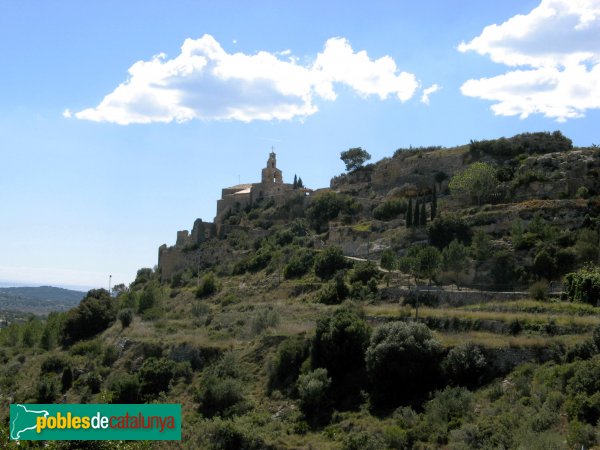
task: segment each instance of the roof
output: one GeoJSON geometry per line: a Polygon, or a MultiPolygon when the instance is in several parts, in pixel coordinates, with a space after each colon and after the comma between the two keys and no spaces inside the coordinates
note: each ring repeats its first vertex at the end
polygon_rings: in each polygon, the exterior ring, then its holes
{"type": "Polygon", "coordinates": [[[231,190],[235,190],[250,189],[252,186],[251,182],[250,184],[240,184],[233,186],[231,186],[223,189],[231,190]]]}

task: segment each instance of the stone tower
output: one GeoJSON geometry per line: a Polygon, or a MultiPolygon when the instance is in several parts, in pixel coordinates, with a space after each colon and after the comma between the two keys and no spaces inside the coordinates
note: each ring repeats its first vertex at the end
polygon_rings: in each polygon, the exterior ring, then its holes
{"type": "Polygon", "coordinates": [[[283,184],[282,171],[276,168],[276,154],[272,151],[269,156],[266,168],[262,169],[262,184],[266,187],[272,184],[283,184]]]}

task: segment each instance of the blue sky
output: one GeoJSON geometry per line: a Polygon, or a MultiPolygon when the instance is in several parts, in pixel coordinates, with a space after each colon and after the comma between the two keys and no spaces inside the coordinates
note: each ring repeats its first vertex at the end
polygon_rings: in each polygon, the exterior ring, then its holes
{"type": "Polygon", "coordinates": [[[189,229],[196,217],[212,221],[221,187],[257,180],[273,145],[286,182],[296,173],[312,188],[327,186],[331,177],[343,171],[339,152],[360,145],[378,160],[400,147],[427,145],[455,145],[529,131],[560,130],[581,147],[600,142],[597,131],[600,115],[600,0],[555,0],[486,2],[462,0],[443,1],[303,2],[279,1],[100,1],[0,1],[0,98],[0,200],[3,207],[0,223],[0,282],[104,287],[112,273],[114,283],[131,282],[138,268],[155,266],[160,243],[174,244],[176,230],[189,229]]]}

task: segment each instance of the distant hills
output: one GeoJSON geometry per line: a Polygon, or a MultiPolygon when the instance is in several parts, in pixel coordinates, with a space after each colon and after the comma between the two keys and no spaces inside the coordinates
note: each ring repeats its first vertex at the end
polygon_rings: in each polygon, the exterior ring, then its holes
{"type": "Polygon", "coordinates": [[[42,315],[54,311],[64,311],[69,309],[78,304],[84,296],[84,292],[54,287],[48,286],[43,286],[39,287],[16,287],[0,288],[0,311],[18,311],[42,315]]]}

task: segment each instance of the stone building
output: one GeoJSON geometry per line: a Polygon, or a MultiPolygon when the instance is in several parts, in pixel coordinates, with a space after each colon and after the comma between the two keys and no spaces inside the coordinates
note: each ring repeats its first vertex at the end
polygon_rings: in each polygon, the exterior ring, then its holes
{"type": "Polygon", "coordinates": [[[264,198],[271,198],[283,201],[294,191],[293,185],[283,182],[282,171],[276,167],[276,154],[271,150],[266,167],[262,169],[261,180],[259,183],[241,184],[222,189],[222,197],[217,202],[217,213],[215,219],[215,224],[221,223],[224,216],[230,211],[235,212],[264,198]]]}
{"type": "Polygon", "coordinates": [[[178,231],[175,246],[169,246],[165,244],[159,247],[158,264],[163,280],[168,280],[174,274],[188,267],[198,267],[213,257],[217,261],[225,255],[214,254],[202,244],[209,239],[226,236],[235,227],[227,224],[223,224],[223,220],[229,212],[236,212],[263,199],[271,199],[278,205],[284,204],[286,200],[300,193],[307,195],[312,191],[308,189],[294,189],[293,184],[284,183],[282,172],[276,165],[276,154],[271,150],[266,166],[261,173],[261,181],[257,183],[241,184],[222,189],[222,197],[217,202],[217,211],[214,222],[205,222],[200,219],[196,220],[191,231],[186,230],[178,231]]]}

